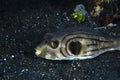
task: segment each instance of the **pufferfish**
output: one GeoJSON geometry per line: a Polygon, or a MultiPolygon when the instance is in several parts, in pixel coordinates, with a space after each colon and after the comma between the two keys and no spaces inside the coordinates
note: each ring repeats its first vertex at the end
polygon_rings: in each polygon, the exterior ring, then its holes
{"type": "Polygon", "coordinates": [[[105,34],[101,34],[101,33],[97,31],[93,31],[87,30],[86,31],[81,29],[73,30],[75,29],[67,30],[67,29],[63,31],[59,31],[52,33],[50,33],[46,34],[43,40],[35,49],[36,50],[35,54],[39,57],[51,60],[80,60],[91,59],[96,57],[108,51],[116,50],[120,50],[120,39],[118,38],[113,37],[109,36],[105,36],[105,34]]]}

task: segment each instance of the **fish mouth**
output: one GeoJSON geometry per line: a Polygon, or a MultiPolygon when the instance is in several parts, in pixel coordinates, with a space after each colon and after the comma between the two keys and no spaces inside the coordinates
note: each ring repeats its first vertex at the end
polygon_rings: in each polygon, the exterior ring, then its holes
{"type": "Polygon", "coordinates": [[[42,52],[42,48],[38,47],[34,49],[36,50],[35,54],[36,56],[40,56],[42,52]]]}

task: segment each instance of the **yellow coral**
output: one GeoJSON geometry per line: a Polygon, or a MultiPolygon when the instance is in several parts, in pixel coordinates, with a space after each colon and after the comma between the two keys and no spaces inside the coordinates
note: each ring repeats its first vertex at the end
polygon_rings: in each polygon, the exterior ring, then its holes
{"type": "Polygon", "coordinates": [[[85,21],[85,17],[82,13],[78,14],[79,13],[75,12],[73,14],[72,12],[72,17],[80,23],[85,21]]]}

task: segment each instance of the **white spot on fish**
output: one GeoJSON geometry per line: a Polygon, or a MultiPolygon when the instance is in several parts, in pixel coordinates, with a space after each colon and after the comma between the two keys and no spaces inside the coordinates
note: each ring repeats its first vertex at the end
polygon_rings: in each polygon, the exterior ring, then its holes
{"type": "Polygon", "coordinates": [[[47,55],[44,57],[48,59],[52,57],[51,56],[48,52],[47,55]]]}

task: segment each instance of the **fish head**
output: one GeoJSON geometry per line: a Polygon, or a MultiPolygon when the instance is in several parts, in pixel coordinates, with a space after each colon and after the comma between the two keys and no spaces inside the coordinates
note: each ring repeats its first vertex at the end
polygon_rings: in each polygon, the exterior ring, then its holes
{"type": "Polygon", "coordinates": [[[61,45],[61,41],[62,37],[61,39],[62,36],[50,33],[47,33],[44,37],[42,41],[35,49],[36,50],[35,54],[39,57],[41,57],[46,59],[55,60],[59,60],[64,58],[66,57],[62,57],[61,54],[60,49],[61,45]]]}
{"type": "Polygon", "coordinates": [[[42,42],[35,48],[36,52],[35,51],[36,56],[47,59],[52,60],[71,60],[78,59],[78,54],[79,54],[81,50],[81,46],[82,46],[80,42],[77,40],[73,40],[69,41],[69,38],[73,37],[71,36],[70,36],[66,38],[67,33],[66,35],[66,33],[62,33],[61,35],[61,33],[57,34],[57,33],[55,34],[50,33],[46,34],[42,42]]]}

